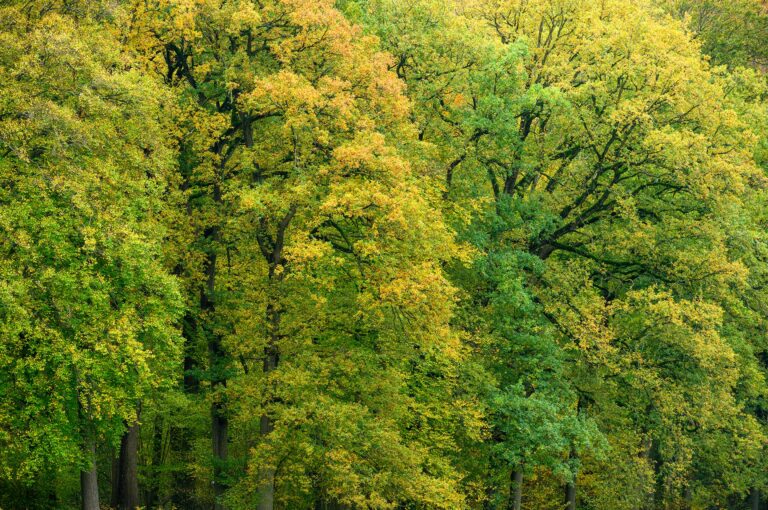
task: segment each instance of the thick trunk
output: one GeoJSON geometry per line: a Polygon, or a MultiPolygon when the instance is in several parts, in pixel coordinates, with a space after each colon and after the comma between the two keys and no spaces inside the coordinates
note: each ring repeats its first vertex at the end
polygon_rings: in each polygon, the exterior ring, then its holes
{"type": "Polygon", "coordinates": [[[99,510],[98,474],[96,460],[96,456],[95,441],[89,440],[86,446],[86,451],[89,457],[90,467],[86,470],[81,472],[80,477],[82,501],[82,510],[99,510]]]}
{"type": "Polygon", "coordinates": [[[575,480],[567,483],[565,487],[565,510],[576,510],[576,484],[575,480]]]}
{"type": "Polygon", "coordinates": [[[139,423],[133,423],[124,434],[121,440],[117,486],[117,508],[120,510],[135,510],[139,505],[138,475],[137,471],[139,428],[139,423]]]}
{"type": "Polygon", "coordinates": [[[511,510],[521,510],[522,496],[522,492],[523,474],[520,468],[513,470],[511,478],[510,496],[508,508],[511,510]]]}
{"type": "Polygon", "coordinates": [[[759,489],[754,488],[750,490],[749,507],[752,510],[760,510],[760,493],[759,489]]]}

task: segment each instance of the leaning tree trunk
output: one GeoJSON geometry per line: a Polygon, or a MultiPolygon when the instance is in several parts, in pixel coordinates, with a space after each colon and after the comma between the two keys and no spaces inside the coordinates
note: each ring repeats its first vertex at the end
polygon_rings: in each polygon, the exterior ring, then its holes
{"type": "Polygon", "coordinates": [[[522,496],[522,492],[523,474],[522,469],[519,467],[513,470],[511,478],[510,497],[508,508],[511,510],[521,510],[522,496]]]}
{"type": "Polygon", "coordinates": [[[756,488],[752,488],[750,492],[749,502],[749,506],[750,510],[760,510],[760,491],[756,488]]]}
{"type": "Polygon", "coordinates": [[[121,439],[120,453],[118,462],[117,495],[117,508],[120,510],[135,510],[139,505],[139,499],[138,476],[137,468],[138,462],[138,444],[140,427],[137,421],[128,428],[121,439]]]}
{"type": "Polygon", "coordinates": [[[81,471],[80,475],[82,502],[82,510],[99,510],[100,506],[99,500],[98,483],[98,473],[97,469],[95,441],[92,439],[88,439],[85,446],[86,452],[89,458],[90,465],[87,470],[81,471]]]}

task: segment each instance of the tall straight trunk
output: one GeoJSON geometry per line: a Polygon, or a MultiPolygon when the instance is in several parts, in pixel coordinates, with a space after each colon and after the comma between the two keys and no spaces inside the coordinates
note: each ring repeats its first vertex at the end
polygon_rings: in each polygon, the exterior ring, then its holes
{"type": "MultiPolygon", "coordinates": [[[[267,315],[269,327],[269,332],[268,343],[265,349],[265,354],[263,366],[263,371],[266,376],[277,368],[279,361],[279,357],[277,343],[279,336],[279,328],[281,316],[280,312],[274,305],[270,303],[267,308],[267,315]]],[[[261,469],[261,479],[260,498],[258,510],[273,510],[274,506],[274,481],[275,473],[273,467],[265,467],[261,469]]],[[[260,420],[260,432],[261,436],[265,436],[272,432],[274,426],[271,418],[267,414],[263,414],[260,420]]]]}
{"type": "MultiPolygon", "coordinates": [[[[297,210],[294,204],[279,222],[273,239],[264,231],[258,233],[256,237],[260,248],[265,259],[269,264],[270,301],[266,307],[267,341],[264,351],[263,374],[267,376],[277,369],[280,359],[280,349],[282,311],[276,296],[276,290],[284,275],[285,262],[282,256],[285,240],[285,234],[297,210]]],[[[274,510],[275,469],[269,466],[263,466],[260,470],[260,477],[261,483],[258,510],[274,510]]],[[[260,423],[260,436],[265,437],[275,428],[271,417],[266,413],[261,416],[260,423]]]]}
{"type": "Polygon", "coordinates": [[[139,505],[139,495],[137,466],[138,462],[138,445],[140,426],[138,421],[128,428],[121,439],[117,487],[117,508],[120,510],[135,510],[139,505]]]}
{"type": "Polygon", "coordinates": [[[92,439],[88,439],[85,446],[86,452],[89,458],[90,465],[87,470],[81,471],[80,476],[82,503],[82,510],[100,510],[98,483],[98,473],[96,459],[96,452],[95,441],[92,439]]]}
{"type": "MultiPolygon", "coordinates": [[[[224,394],[214,395],[211,410],[211,428],[212,450],[214,458],[213,486],[215,498],[214,510],[225,510],[221,498],[226,490],[225,472],[228,455],[228,415],[224,394]]],[[[205,267],[206,277],[205,288],[201,293],[200,306],[202,313],[211,319],[216,316],[217,250],[221,242],[221,227],[217,223],[205,229],[204,237],[209,244],[205,267]]],[[[211,328],[208,328],[209,369],[211,373],[211,387],[214,393],[224,390],[227,382],[226,377],[227,359],[221,336],[211,328]]],[[[214,153],[222,157],[219,166],[220,176],[224,173],[227,158],[221,155],[228,141],[221,139],[215,144],[214,153]]],[[[223,202],[221,188],[218,181],[214,184],[212,198],[217,207],[221,207],[223,202]]]]}
{"type": "Polygon", "coordinates": [[[576,510],[576,483],[575,479],[571,482],[566,483],[565,490],[565,498],[566,510],[576,510]]]}
{"type": "Polygon", "coordinates": [[[756,488],[752,488],[750,492],[749,502],[749,506],[750,510],[760,510],[760,491],[756,488]]]}
{"type": "MultiPolygon", "coordinates": [[[[215,395],[211,407],[211,430],[212,450],[214,458],[213,486],[215,498],[214,510],[225,510],[221,498],[227,488],[224,478],[225,468],[228,456],[228,419],[225,401],[223,395],[215,395]]],[[[226,388],[226,355],[220,336],[213,331],[209,331],[208,347],[212,390],[215,392],[226,388]]],[[[206,271],[207,275],[206,288],[201,294],[201,310],[213,316],[215,311],[215,300],[217,269],[217,256],[215,248],[211,248],[206,261],[206,271]]],[[[216,241],[220,241],[219,227],[213,227],[206,230],[206,238],[216,241]]],[[[214,194],[215,201],[220,201],[220,194],[217,188],[214,194]]]]}
{"type": "Polygon", "coordinates": [[[655,477],[654,492],[653,497],[654,505],[659,508],[663,507],[665,496],[665,480],[663,474],[662,475],[663,462],[659,448],[659,444],[657,440],[651,439],[650,456],[651,460],[652,458],[655,477]]]}
{"type": "Polygon", "coordinates": [[[157,414],[153,428],[152,441],[152,467],[155,474],[151,483],[148,483],[146,489],[145,504],[147,508],[155,508],[160,506],[160,492],[163,481],[167,478],[158,470],[165,463],[165,432],[163,417],[157,414]]]}
{"type": "Polygon", "coordinates": [[[226,489],[226,484],[222,478],[224,471],[224,464],[228,457],[228,420],[223,403],[215,401],[212,405],[212,442],[214,458],[214,491],[216,499],[214,509],[221,510],[225,508],[221,501],[221,499],[226,489]]]}
{"type": "Polygon", "coordinates": [[[117,508],[119,503],[119,490],[120,468],[120,452],[112,449],[111,456],[112,456],[111,469],[111,489],[110,506],[113,508],[117,508]]]}
{"type": "MultiPolygon", "coordinates": [[[[174,453],[172,463],[180,463],[183,467],[172,472],[171,484],[173,489],[170,495],[170,502],[178,508],[193,508],[195,504],[195,480],[186,467],[192,463],[191,454],[192,448],[189,429],[171,419],[169,433],[170,451],[174,453]]],[[[193,400],[200,392],[200,383],[198,375],[199,362],[196,358],[195,348],[199,333],[198,328],[199,323],[195,315],[189,311],[185,314],[182,324],[182,335],[185,341],[185,351],[183,363],[184,374],[183,381],[183,392],[193,400]]]]}
{"type": "Polygon", "coordinates": [[[510,496],[508,508],[511,510],[521,510],[523,474],[522,469],[518,468],[513,471],[511,477],[510,496]]]}

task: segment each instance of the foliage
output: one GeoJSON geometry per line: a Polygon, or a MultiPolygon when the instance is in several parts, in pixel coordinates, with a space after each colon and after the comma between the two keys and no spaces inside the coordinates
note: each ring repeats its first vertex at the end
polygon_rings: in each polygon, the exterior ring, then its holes
{"type": "Polygon", "coordinates": [[[735,508],[768,490],[765,468],[766,424],[766,151],[765,7],[757,1],[459,0],[127,0],[111,2],[10,1],[0,9],[0,503],[10,508],[78,505],[77,476],[95,467],[113,485],[111,503],[123,508],[124,475],[141,487],[140,502],[151,508],[449,509],[558,508],[624,509],[735,508]],[[139,474],[107,468],[112,459],[118,467],[139,459],[139,474]]]}

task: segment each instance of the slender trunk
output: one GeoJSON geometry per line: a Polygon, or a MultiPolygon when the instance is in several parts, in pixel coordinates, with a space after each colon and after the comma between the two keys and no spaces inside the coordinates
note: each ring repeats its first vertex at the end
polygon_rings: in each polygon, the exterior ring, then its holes
{"type": "MultiPolygon", "coordinates": [[[[225,507],[222,502],[222,497],[227,488],[227,484],[224,478],[228,456],[228,419],[226,405],[223,395],[216,395],[211,406],[211,431],[212,447],[214,458],[214,473],[213,484],[215,499],[214,510],[224,510],[225,507]]],[[[220,339],[216,338],[210,345],[211,363],[214,373],[221,373],[225,365],[224,353],[220,339]]],[[[211,379],[214,392],[217,388],[226,389],[226,378],[220,374],[211,379]]]]}
{"type": "MultiPolygon", "coordinates": [[[[192,447],[190,437],[190,430],[177,422],[171,421],[169,434],[170,450],[173,454],[173,464],[179,464],[182,468],[173,470],[171,482],[173,489],[170,495],[171,503],[176,507],[182,509],[195,507],[195,481],[186,467],[193,463],[191,456],[192,447]]],[[[198,328],[199,324],[195,315],[188,311],[182,322],[182,335],[185,341],[183,392],[193,400],[200,392],[200,383],[198,375],[199,364],[196,356],[195,347],[198,343],[199,333],[198,328]]]]}
{"type": "Polygon", "coordinates": [[[86,453],[88,454],[90,465],[87,470],[81,471],[80,475],[82,502],[82,510],[99,510],[100,506],[99,500],[98,483],[98,473],[97,469],[95,441],[93,439],[89,439],[86,444],[86,453]]]}
{"type": "MultiPolygon", "coordinates": [[[[577,473],[575,468],[572,473],[572,479],[567,482],[565,486],[565,510],[576,510],[576,493],[577,473]]],[[[576,453],[572,445],[568,457],[570,461],[573,461],[576,457],[576,453]]],[[[581,397],[577,401],[577,413],[581,413],[581,397]]],[[[568,463],[572,465],[572,462],[568,463]]]]}
{"type": "Polygon", "coordinates": [[[110,504],[111,508],[117,508],[119,503],[119,490],[120,468],[120,457],[119,452],[112,449],[111,476],[111,493],[110,504]]]}
{"type": "Polygon", "coordinates": [[[117,507],[120,510],[135,510],[139,505],[138,472],[137,474],[138,454],[138,443],[140,426],[137,421],[127,429],[121,440],[119,463],[119,475],[117,487],[118,498],[117,507]]]}
{"type": "MultiPolygon", "coordinates": [[[[269,334],[268,343],[265,349],[265,354],[263,367],[263,371],[266,376],[277,368],[279,361],[278,347],[279,329],[281,317],[281,313],[274,305],[270,303],[267,308],[267,315],[269,327],[269,334]]],[[[274,506],[274,481],[275,473],[273,467],[266,467],[261,470],[261,475],[262,485],[260,491],[260,498],[258,510],[273,510],[274,506]]],[[[274,426],[271,418],[267,414],[261,415],[260,426],[260,434],[264,436],[268,435],[273,430],[274,426]]]]}
{"type": "Polygon", "coordinates": [[[571,482],[566,483],[565,490],[565,498],[566,510],[576,510],[576,483],[575,479],[571,482]]]}
{"type": "Polygon", "coordinates": [[[212,441],[214,457],[214,489],[216,500],[214,509],[221,510],[225,508],[221,501],[221,499],[226,489],[226,484],[221,478],[224,472],[224,465],[228,457],[228,421],[223,403],[215,401],[212,405],[212,441]]]}
{"type": "Polygon", "coordinates": [[[686,486],[683,491],[683,504],[685,510],[691,510],[692,508],[693,496],[691,491],[690,486],[686,486]]]}
{"type": "Polygon", "coordinates": [[[657,508],[663,508],[663,505],[665,497],[665,481],[662,473],[663,461],[661,457],[660,449],[658,441],[652,438],[650,452],[650,456],[653,462],[653,466],[655,475],[655,486],[653,498],[654,506],[657,508]]]}
{"type": "Polygon", "coordinates": [[[173,489],[170,495],[171,507],[182,509],[186,509],[197,508],[195,494],[195,481],[188,468],[192,461],[191,454],[191,442],[190,438],[191,434],[189,429],[182,426],[172,425],[170,433],[170,445],[169,450],[174,453],[171,462],[172,464],[179,463],[181,467],[174,469],[172,476],[172,481],[173,489]]]}
{"type": "Polygon", "coordinates": [[[161,473],[159,469],[165,462],[165,453],[164,442],[165,434],[164,422],[161,416],[157,414],[153,428],[152,455],[152,468],[154,473],[153,480],[149,483],[145,489],[146,499],[145,503],[147,508],[155,508],[159,506],[160,494],[160,489],[165,478],[161,473]]]}
{"type": "Polygon", "coordinates": [[[750,503],[750,510],[760,510],[760,491],[756,488],[752,488],[750,492],[749,505],[750,503]]]}
{"type": "MultiPolygon", "coordinates": [[[[208,327],[208,340],[209,362],[211,376],[211,386],[214,396],[211,408],[211,418],[212,450],[214,458],[213,485],[215,500],[214,506],[215,510],[225,510],[221,498],[228,487],[224,479],[228,454],[228,415],[223,391],[226,387],[226,353],[219,334],[208,327]]],[[[211,244],[206,259],[206,287],[201,293],[200,307],[202,312],[211,318],[215,317],[216,305],[217,251],[218,245],[221,241],[221,230],[218,224],[205,229],[204,236],[211,244]]],[[[221,190],[217,182],[213,190],[213,201],[221,205],[222,199],[221,190]]],[[[215,153],[220,154],[224,146],[220,144],[215,153]]]]}
{"type": "Polygon", "coordinates": [[[314,510],[351,510],[352,508],[350,505],[342,503],[332,499],[330,500],[323,497],[319,497],[315,502],[314,506],[314,510]]]}
{"type": "MultiPolygon", "coordinates": [[[[286,232],[296,212],[295,204],[278,223],[277,230],[273,239],[269,239],[267,234],[260,232],[257,236],[257,240],[264,256],[269,265],[268,276],[271,288],[270,292],[274,293],[283,277],[284,261],[282,254],[284,246],[286,232]]],[[[266,309],[266,317],[268,332],[264,354],[263,373],[268,377],[278,366],[280,359],[280,349],[282,311],[276,297],[272,295],[266,309]]],[[[261,486],[258,510],[273,510],[274,504],[275,470],[270,466],[264,466],[260,471],[261,486]]],[[[260,419],[260,434],[263,438],[273,431],[274,425],[271,417],[265,413],[260,419]]]]}
{"type": "Polygon", "coordinates": [[[511,510],[521,510],[523,474],[522,469],[518,468],[512,471],[509,504],[508,508],[511,510]]]}

